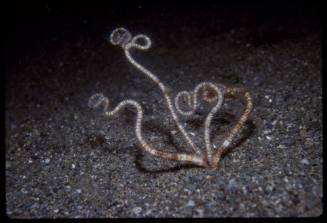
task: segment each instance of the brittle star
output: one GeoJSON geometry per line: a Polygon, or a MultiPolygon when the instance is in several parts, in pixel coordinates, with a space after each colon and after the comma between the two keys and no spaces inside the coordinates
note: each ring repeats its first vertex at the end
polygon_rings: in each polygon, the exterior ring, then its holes
{"type": "Polygon", "coordinates": [[[191,163],[202,167],[211,168],[217,168],[222,154],[230,145],[233,139],[237,133],[242,127],[248,118],[253,106],[251,97],[249,92],[242,88],[227,87],[220,84],[216,84],[206,81],[196,85],[193,91],[182,91],[177,94],[173,103],[171,97],[172,91],[161,82],[157,76],[133,59],[130,53],[130,49],[148,50],[151,45],[151,41],[148,36],[141,34],[132,37],[131,33],[126,28],[118,28],[113,30],[110,36],[110,42],[114,45],[120,46],[123,50],[128,61],[135,67],[143,73],[157,85],[163,94],[170,113],[178,129],[189,146],[193,151],[193,153],[183,153],[162,151],[155,148],[146,141],[142,134],[142,128],[143,110],[141,105],[137,101],[129,99],[121,101],[113,110],[108,110],[110,100],[101,93],[94,94],[89,100],[88,105],[93,108],[103,106],[104,111],[106,116],[112,116],[116,114],[123,108],[127,106],[131,106],[135,108],[137,113],[135,127],[135,133],[141,148],[152,155],[167,159],[191,163]],[[213,152],[212,147],[217,148],[215,144],[211,142],[210,135],[210,125],[214,116],[222,106],[225,95],[241,95],[245,100],[245,108],[243,113],[235,125],[226,135],[225,139],[217,150],[213,152]],[[206,117],[204,124],[204,133],[205,149],[199,148],[192,140],[179,119],[179,115],[188,116],[193,115],[198,106],[198,93],[203,89],[202,99],[210,103],[215,103],[212,109],[206,117]],[[182,110],[180,106],[180,98],[186,98],[187,105],[191,108],[187,111],[182,110]]]}

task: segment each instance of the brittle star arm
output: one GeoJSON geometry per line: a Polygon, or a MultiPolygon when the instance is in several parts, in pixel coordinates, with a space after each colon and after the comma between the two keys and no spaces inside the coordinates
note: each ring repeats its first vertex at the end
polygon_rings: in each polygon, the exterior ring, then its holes
{"type": "Polygon", "coordinates": [[[124,100],[119,103],[113,110],[109,111],[108,110],[109,101],[107,97],[103,96],[103,94],[95,94],[90,98],[89,102],[89,106],[94,108],[102,105],[104,108],[105,115],[112,116],[116,114],[126,106],[131,106],[135,108],[137,113],[135,126],[135,130],[136,136],[140,144],[141,148],[152,155],[167,159],[178,161],[184,161],[192,163],[199,166],[207,167],[207,164],[204,159],[200,156],[183,153],[178,153],[166,152],[155,149],[146,142],[142,135],[142,128],[143,110],[140,104],[134,100],[124,100]]]}
{"type": "Polygon", "coordinates": [[[195,101],[192,105],[191,98],[192,96],[190,92],[186,91],[180,91],[176,96],[174,100],[176,110],[181,114],[185,116],[189,116],[194,114],[196,106],[196,98],[195,96],[195,101]],[[180,107],[180,98],[184,96],[187,100],[187,105],[192,109],[188,111],[183,111],[180,107]]]}
{"type": "Polygon", "coordinates": [[[207,154],[207,158],[209,163],[209,165],[211,165],[213,161],[212,158],[212,145],[210,139],[210,128],[211,122],[213,117],[221,107],[222,106],[223,98],[223,94],[221,90],[218,87],[211,83],[205,82],[203,84],[199,85],[198,84],[199,88],[206,87],[210,87],[216,92],[218,100],[217,99],[217,104],[213,107],[207,116],[205,122],[204,132],[205,138],[205,142],[207,154]]]}
{"type": "Polygon", "coordinates": [[[131,55],[129,50],[132,48],[136,48],[139,49],[144,50],[149,48],[151,44],[151,41],[147,36],[143,35],[136,35],[134,38],[123,47],[125,54],[129,62],[142,72],[158,85],[164,96],[169,110],[180,132],[182,133],[185,138],[187,142],[196,153],[196,154],[201,155],[201,151],[194,143],[184,128],[181,124],[173,106],[170,96],[170,92],[168,88],[150,71],[141,65],[136,61],[133,59],[131,55]],[[136,41],[143,39],[146,43],[145,45],[141,45],[136,43],[136,41]]]}
{"type": "Polygon", "coordinates": [[[214,163],[218,163],[220,159],[222,154],[231,143],[234,137],[244,124],[248,118],[249,115],[252,110],[253,106],[253,104],[251,96],[249,92],[242,88],[225,88],[224,93],[226,95],[234,95],[238,94],[244,97],[246,105],[243,113],[234,127],[228,132],[224,141],[213,156],[213,158],[212,162],[214,163]]]}
{"type": "Polygon", "coordinates": [[[221,107],[222,106],[223,98],[223,90],[218,87],[214,84],[209,82],[202,82],[196,86],[192,94],[186,91],[183,91],[177,94],[175,98],[175,106],[178,112],[184,115],[192,115],[198,106],[198,102],[197,100],[199,91],[203,88],[206,90],[210,88],[215,91],[216,95],[212,98],[208,98],[205,92],[203,94],[203,99],[209,102],[217,101],[216,105],[213,107],[207,116],[205,121],[204,132],[204,136],[207,156],[208,162],[211,165],[213,161],[212,158],[212,147],[210,137],[210,128],[211,122],[213,117],[221,107]],[[182,95],[187,97],[187,102],[191,109],[190,111],[184,111],[180,109],[179,104],[179,99],[182,95]],[[193,97],[193,104],[191,104],[191,97],[193,97]]]}

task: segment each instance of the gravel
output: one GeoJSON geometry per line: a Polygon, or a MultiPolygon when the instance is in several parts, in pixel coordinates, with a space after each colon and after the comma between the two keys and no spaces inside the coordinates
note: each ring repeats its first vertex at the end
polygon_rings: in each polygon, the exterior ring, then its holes
{"type": "MultiPolygon", "coordinates": [[[[168,151],[182,150],[183,140],[173,123],[159,89],[147,78],[127,62],[121,49],[111,45],[103,39],[103,33],[109,27],[117,27],[104,17],[89,19],[84,28],[68,30],[52,35],[34,47],[24,49],[7,64],[5,98],[6,126],[6,200],[7,216],[14,218],[165,217],[269,217],[318,216],[322,214],[322,113],[321,58],[319,25],[315,16],[296,13],[270,15],[274,19],[260,20],[229,9],[218,13],[214,11],[193,13],[186,10],[187,17],[166,9],[166,16],[156,17],[150,12],[138,18],[130,17],[125,24],[133,34],[142,33],[150,36],[154,46],[146,52],[133,52],[134,57],[153,72],[176,93],[182,90],[192,90],[199,81],[207,80],[231,86],[242,86],[250,91],[254,101],[254,109],[249,120],[237,138],[236,146],[223,158],[219,169],[205,169],[154,157],[138,149],[134,131],[135,114],[132,110],[122,112],[114,118],[107,118],[98,110],[87,108],[87,101],[92,94],[100,92],[109,97],[113,106],[123,99],[131,98],[140,102],[145,109],[144,134],[156,148],[168,151]],[[201,23],[206,14],[206,23],[201,23]]],[[[242,109],[242,104],[237,99],[227,100],[213,125],[213,137],[221,141],[226,130],[232,126],[242,109]]],[[[207,107],[203,104],[198,115],[194,120],[182,119],[188,131],[194,132],[197,144],[203,145],[202,127],[207,107]]]]}

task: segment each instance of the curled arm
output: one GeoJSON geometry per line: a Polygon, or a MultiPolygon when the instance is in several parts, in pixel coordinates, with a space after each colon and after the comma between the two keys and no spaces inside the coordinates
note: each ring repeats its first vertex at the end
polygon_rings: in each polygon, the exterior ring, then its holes
{"type": "Polygon", "coordinates": [[[119,103],[113,110],[109,111],[108,109],[109,101],[107,97],[103,96],[103,94],[95,94],[90,98],[89,102],[89,106],[95,108],[101,105],[105,106],[104,107],[105,115],[112,116],[116,114],[121,110],[127,106],[131,106],[136,109],[136,113],[135,132],[138,140],[142,149],[151,154],[159,157],[174,160],[184,161],[193,163],[200,166],[208,166],[201,156],[182,153],[178,153],[166,152],[155,149],[144,140],[142,133],[142,128],[143,110],[140,104],[134,100],[124,100],[119,103]]]}

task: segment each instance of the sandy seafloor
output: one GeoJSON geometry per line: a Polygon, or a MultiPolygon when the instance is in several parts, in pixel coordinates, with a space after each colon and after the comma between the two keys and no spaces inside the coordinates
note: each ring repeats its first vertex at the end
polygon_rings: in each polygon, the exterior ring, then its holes
{"type": "MultiPolygon", "coordinates": [[[[6,66],[5,108],[6,152],[6,208],[8,216],[14,218],[46,218],[169,217],[264,217],[319,216],[322,212],[322,100],[320,32],[319,21],[315,15],[298,12],[270,13],[267,17],[250,12],[239,13],[234,10],[192,9],[181,15],[177,10],[161,10],[138,17],[132,16],[122,19],[116,14],[116,23],[105,17],[82,18],[78,29],[74,29],[74,25],[58,33],[54,32],[35,44],[21,50],[6,66]],[[87,107],[89,96],[100,91],[111,100],[111,108],[124,99],[134,99],[141,103],[145,111],[143,133],[146,139],[157,148],[166,151],[189,151],[183,139],[176,129],[159,88],[127,62],[121,49],[112,45],[104,39],[107,32],[118,26],[126,26],[134,35],[140,33],[148,35],[154,44],[148,51],[133,51],[134,58],[158,76],[161,81],[172,89],[173,96],[182,90],[191,90],[202,81],[210,81],[226,85],[246,88],[252,95],[254,107],[249,120],[236,138],[236,145],[224,156],[218,169],[206,169],[154,157],[140,150],[135,136],[134,127],[135,114],[133,109],[122,111],[118,116],[111,118],[105,117],[100,110],[93,110],[87,107]]],[[[237,99],[226,99],[211,127],[212,137],[220,140],[242,112],[244,105],[237,99]]],[[[188,131],[193,132],[195,142],[203,147],[203,122],[210,106],[202,103],[196,117],[181,119],[188,131]]]]}

